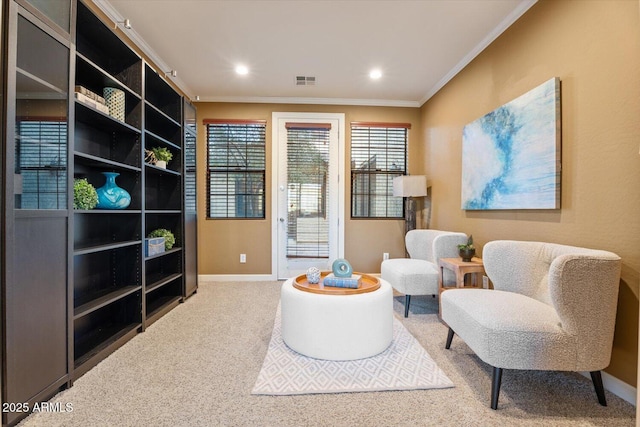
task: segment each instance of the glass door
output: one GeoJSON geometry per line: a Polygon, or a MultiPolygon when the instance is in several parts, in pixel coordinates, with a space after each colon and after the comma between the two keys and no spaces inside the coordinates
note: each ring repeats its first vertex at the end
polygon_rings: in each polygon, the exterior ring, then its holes
{"type": "MultiPolygon", "coordinates": [[[[69,214],[68,169],[70,52],[67,40],[11,1],[9,12],[9,32],[7,56],[7,108],[5,166],[5,241],[6,249],[4,271],[5,322],[3,326],[6,353],[3,365],[5,402],[30,402],[46,389],[53,390],[65,384],[69,375],[68,290],[69,259],[68,254],[69,214]]],[[[24,414],[18,413],[3,413],[3,423],[13,424],[24,414]]]]}
{"type": "Polygon", "coordinates": [[[340,225],[341,209],[343,203],[339,183],[340,142],[339,137],[340,119],[333,117],[327,117],[320,114],[301,113],[295,116],[283,117],[277,120],[278,143],[277,168],[278,183],[276,187],[277,199],[277,228],[278,232],[277,269],[278,278],[285,278],[304,273],[311,266],[327,271],[333,259],[338,258],[342,252],[340,225]]]}

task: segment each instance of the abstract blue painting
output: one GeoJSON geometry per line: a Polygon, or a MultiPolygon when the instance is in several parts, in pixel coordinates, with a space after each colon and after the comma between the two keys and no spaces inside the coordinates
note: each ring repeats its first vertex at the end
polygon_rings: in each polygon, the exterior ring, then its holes
{"type": "Polygon", "coordinates": [[[560,159],[561,147],[560,116],[560,79],[553,78],[534,89],[467,125],[463,128],[462,147],[462,210],[560,209],[560,159]]]}

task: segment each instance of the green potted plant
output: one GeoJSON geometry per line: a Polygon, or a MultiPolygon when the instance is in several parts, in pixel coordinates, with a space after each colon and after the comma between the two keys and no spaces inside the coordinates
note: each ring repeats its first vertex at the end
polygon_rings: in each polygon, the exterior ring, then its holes
{"type": "Polygon", "coordinates": [[[171,151],[165,147],[154,147],[150,150],[145,150],[146,155],[145,160],[154,165],[161,168],[166,168],[167,162],[173,159],[173,155],[171,151]]]}
{"type": "Polygon", "coordinates": [[[74,196],[73,209],[90,210],[96,207],[98,203],[98,196],[95,187],[88,182],[86,178],[76,178],[74,181],[74,196]]]}
{"type": "Polygon", "coordinates": [[[471,234],[468,239],[466,244],[461,244],[457,245],[459,250],[459,254],[462,259],[462,261],[466,262],[470,262],[475,254],[475,247],[473,243],[473,237],[471,234]]]}
{"type": "Polygon", "coordinates": [[[158,229],[154,230],[147,236],[148,238],[163,237],[165,238],[165,249],[170,250],[174,246],[175,242],[175,237],[171,231],[163,228],[158,229]]]}

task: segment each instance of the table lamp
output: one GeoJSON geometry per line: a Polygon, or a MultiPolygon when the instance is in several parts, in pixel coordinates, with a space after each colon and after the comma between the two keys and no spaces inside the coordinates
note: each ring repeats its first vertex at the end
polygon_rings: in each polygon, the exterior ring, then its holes
{"type": "Polygon", "coordinates": [[[405,211],[404,215],[405,219],[405,233],[416,228],[416,217],[414,197],[423,197],[427,195],[427,178],[423,175],[404,175],[393,178],[393,196],[400,197],[406,197],[407,201],[405,204],[405,211]]]}

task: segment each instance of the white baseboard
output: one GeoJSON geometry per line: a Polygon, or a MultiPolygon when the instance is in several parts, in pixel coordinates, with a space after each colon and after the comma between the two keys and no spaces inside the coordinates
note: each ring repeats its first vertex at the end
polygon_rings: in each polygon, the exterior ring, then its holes
{"type": "MultiPolygon", "coordinates": [[[[621,380],[603,371],[602,370],[602,375],[603,385],[605,389],[619,397],[635,406],[637,405],[636,401],[637,395],[637,389],[621,380]]],[[[581,372],[582,375],[590,379],[591,377],[589,372],[581,372]]]]}
{"type": "Polygon", "coordinates": [[[218,274],[205,274],[203,275],[198,275],[199,280],[208,281],[240,281],[244,282],[249,281],[273,281],[277,280],[275,275],[266,274],[262,275],[256,274],[257,275],[247,274],[230,275],[218,274]]]}

